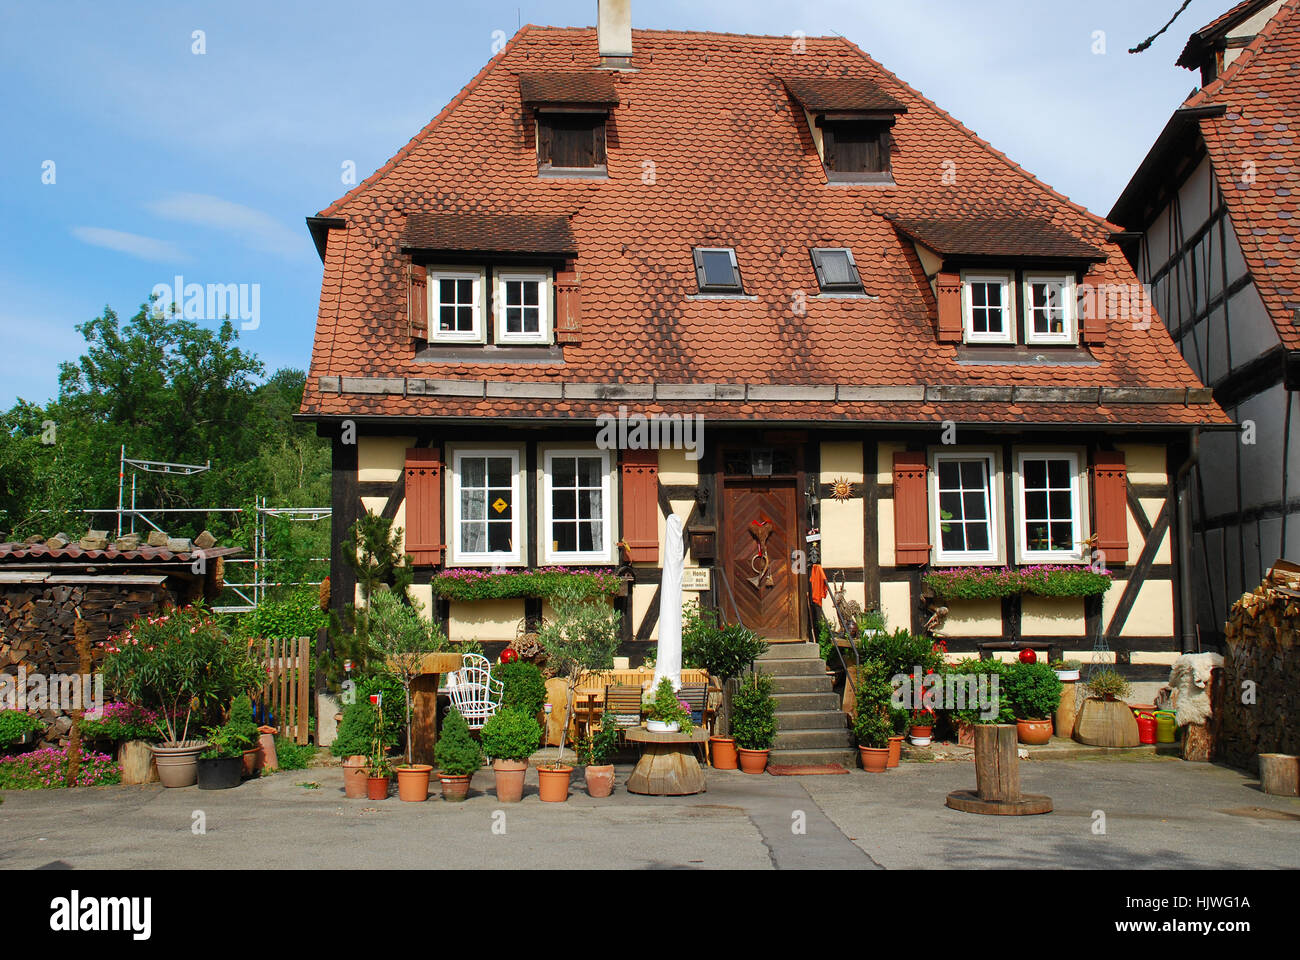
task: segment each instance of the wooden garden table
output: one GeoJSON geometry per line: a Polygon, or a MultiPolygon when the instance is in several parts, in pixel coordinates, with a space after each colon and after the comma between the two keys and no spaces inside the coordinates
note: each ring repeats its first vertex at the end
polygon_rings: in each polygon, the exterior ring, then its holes
{"type": "Polygon", "coordinates": [[[411,684],[412,712],[412,755],[416,763],[436,764],[434,754],[437,736],[437,697],[441,675],[459,669],[463,662],[461,653],[432,653],[422,659],[420,675],[411,684]]]}
{"type": "Polygon", "coordinates": [[[690,734],[650,732],[643,728],[628,729],[625,733],[625,740],[644,744],[643,753],[626,785],[629,792],[657,796],[673,796],[694,794],[706,791],[704,774],[694,752],[694,745],[707,742],[707,731],[701,726],[696,726],[690,734]]]}

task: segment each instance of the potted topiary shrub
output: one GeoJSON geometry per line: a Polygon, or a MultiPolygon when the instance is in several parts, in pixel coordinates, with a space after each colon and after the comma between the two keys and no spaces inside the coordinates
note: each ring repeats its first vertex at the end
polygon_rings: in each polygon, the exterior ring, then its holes
{"type": "Polygon", "coordinates": [[[543,731],[536,719],[516,709],[503,709],[497,711],[484,725],[480,734],[482,746],[487,756],[492,759],[497,796],[500,802],[519,802],[522,798],[524,780],[528,759],[537,748],[543,731]]]}
{"type": "Polygon", "coordinates": [[[196,764],[196,778],[199,789],[207,790],[232,788],[239,785],[243,766],[242,754],[247,742],[239,737],[227,726],[209,728],[206,733],[207,748],[200,754],[196,764]]]}
{"type": "Polygon", "coordinates": [[[1050,665],[1034,661],[1009,664],[1002,681],[1003,693],[1008,699],[1016,720],[1019,742],[1028,745],[1043,745],[1050,741],[1052,733],[1052,714],[1060,705],[1062,682],[1050,665]]]}
{"type": "Polygon", "coordinates": [[[438,738],[435,751],[443,800],[454,802],[466,800],[473,774],[483,765],[483,750],[472,737],[467,724],[460,712],[453,706],[448,711],[438,738]]]}
{"type": "Polygon", "coordinates": [[[732,732],[738,748],[740,770],[750,774],[761,774],[766,768],[769,753],[776,736],[775,702],[771,696],[772,678],[766,674],[755,672],[747,676],[734,696],[732,704],[732,732]]]}
{"type": "Polygon", "coordinates": [[[710,695],[720,698],[719,719],[724,733],[709,736],[712,766],[716,769],[737,769],[738,761],[735,738],[729,734],[729,712],[726,708],[726,694],[728,684],[767,650],[768,644],[751,630],[739,624],[719,625],[716,610],[689,605],[684,611],[682,633],[682,666],[705,669],[709,675],[711,684],[717,683],[716,691],[710,695]]]}
{"type": "Polygon", "coordinates": [[[242,777],[249,778],[260,775],[263,764],[259,729],[253,718],[253,709],[251,699],[247,694],[241,694],[232,701],[229,718],[225,726],[236,741],[247,744],[242,751],[242,777]]]}
{"type": "Polygon", "coordinates": [[[609,797],[614,786],[615,774],[612,758],[617,748],[619,731],[614,715],[605,713],[599,726],[594,733],[590,733],[579,742],[577,750],[580,762],[585,765],[585,778],[589,796],[596,798],[609,797]]]}
{"type": "Polygon", "coordinates": [[[503,685],[501,707],[517,709],[530,716],[537,717],[540,713],[547,698],[545,677],[535,663],[515,659],[510,661],[504,661],[492,669],[493,678],[500,679],[503,685]]]}
{"type": "Polygon", "coordinates": [[[643,712],[647,718],[646,725],[647,732],[671,733],[676,732],[689,733],[694,729],[688,705],[679,699],[669,679],[665,676],[659,682],[654,691],[643,700],[643,712]]]}
{"type": "Polygon", "coordinates": [[[365,799],[367,795],[367,778],[368,756],[375,727],[374,707],[368,700],[358,699],[345,707],[336,739],[331,745],[333,755],[345,758],[343,764],[345,798],[350,799],[365,799]]]}
{"type": "Polygon", "coordinates": [[[859,709],[854,724],[854,733],[858,743],[863,769],[868,772],[882,772],[887,769],[889,758],[889,739],[893,731],[892,723],[886,714],[877,710],[859,709]]]}

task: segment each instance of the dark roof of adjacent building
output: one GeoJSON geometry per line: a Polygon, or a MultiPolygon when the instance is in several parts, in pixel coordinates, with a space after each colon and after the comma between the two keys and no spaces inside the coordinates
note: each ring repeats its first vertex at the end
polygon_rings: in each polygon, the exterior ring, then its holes
{"type": "Polygon", "coordinates": [[[853,79],[844,79],[809,77],[783,78],[784,85],[809,113],[856,112],[906,112],[907,106],[870,80],[861,78],[853,79]]]}
{"type": "Polygon", "coordinates": [[[117,563],[135,564],[140,563],[179,562],[188,563],[201,556],[205,559],[214,559],[241,553],[241,547],[214,547],[174,552],[162,547],[142,546],[134,550],[120,551],[111,546],[102,550],[83,550],[75,541],[64,547],[51,550],[44,543],[32,544],[22,542],[0,543],[0,565],[12,562],[33,563],[47,563],[53,561],[93,561],[98,565],[117,563]]]}
{"type": "Polygon", "coordinates": [[[1274,0],[1242,0],[1226,12],[1190,35],[1176,65],[1191,69],[1197,69],[1205,55],[1237,25],[1274,2],[1274,0]]]}
{"type": "Polygon", "coordinates": [[[520,73],[519,80],[521,100],[526,105],[564,104],[613,106],[618,104],[619,97],[609,71],[562,71],[520,73]]]}

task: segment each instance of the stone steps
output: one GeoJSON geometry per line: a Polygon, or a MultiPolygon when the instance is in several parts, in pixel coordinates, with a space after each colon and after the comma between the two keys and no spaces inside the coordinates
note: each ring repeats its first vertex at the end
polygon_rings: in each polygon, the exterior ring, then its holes
{"type": "Polygon", "coordinates": [[[756,668],[772,677],[778,732],[770,757],[770,763],[786,765],[820,765],[836,762],[851,769],[857,762],[857,750],[838,696],[833,691],[832,681],[816,643],[772,644],[756,664],[756,668]]]}

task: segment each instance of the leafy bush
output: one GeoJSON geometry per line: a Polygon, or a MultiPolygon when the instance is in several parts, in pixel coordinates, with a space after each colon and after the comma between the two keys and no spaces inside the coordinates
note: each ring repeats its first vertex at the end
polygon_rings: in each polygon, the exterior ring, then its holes
{"type": "Polygon", "coordinates": [[[719,625],[717,611],[707,608],[690,607],[683,611],[682,645],[682,662],[684,666],[704,669],[723,682],[737,676],[768,649],[768,644],[751,630],[739,624],[719,625]]]}
{"type": "Polygon", "coordinates": [[[516,709],[503,709],[497,711],[484,725],[480,734],[482,746],[487,756],[495,760],[523,761],[528,759],[538,747],[542,736],[542,728],[535,718],[527,715],[516,709]]]}
{"type": "Polygon", "coordinates": [[[126,630],[104,642],[107,654],[101,670],[107,687],[128,702],[161,712],[160,728],[169,743],[187,739],[191,720],[214,722],[220,719],[220,712],[235,696],[263,683],[266,675],[263,660],[244,643],[230,640],[207,611],[195,605],[181,609],[170,608],[158,617],[138,618],[126,630]]]}
{"type": "MultiPolygon", "coordinates": [[[[405,730],[405,721],[403,706],[405,691],[401,683],[393,677],[382,674],[372,674],[359,678],[356,682],[355,695],[358,701],[365,701],[369,707],[369,697],[375,694],[382,694],[382,709],[384,725],[383,739],[389,749],[397,747],[402,741],[405,730]]],[[[371,736],[370,727],[367,727],[367,737],[371,736]]],[[[376,711],[371,707],[372,714],[376,711]]]]}
{"type": "Polygon", "coordinates": [[[159,722],[161,718],[156,712],[131,704],[119,701],[104,704],[101,711],[94,717],[87,715],[82,718],[80,726],[82,739],[97,739],[118,741],[133,740],[153,741],[159,739],[160,733],[159,722]]]}
{"type": "Polygon", "coordinates": [[[293,740],[287,737],[275,736],[275,744],[279,770],[293,770],[304,769],[310,766],[316,755],[318,749],[312,744],[299,745],[293,740]]]}
{"type": "Polygon", "coordinates": [[[1063,684],[1051,667],[1044,663],[1017,663],[1009,664],[1001,682],[1003,694],[1009,701],[1016,719],[1046,719],[1058,708],[1063,684]]]}
{"type": "Polygon", "coordinates": [[[542,709],[547,697],[545,680],[539,668],[533,663],[517,660],[510,663],[501,664],[493,667],[493,675],[503,682],[502,708],[516,708],[529,716],[536,716],[542,709]]]}
{"type": "Polygon", "coordinates": [[[854,733],[859,745],[871,748],[880,748],[887,747],[889,737],[894,734],[893,725],[888,717],[878,712],[870,711],[859,711],[854,724],[854,733]]]}
{"type": "Polygon", "coordinates": [[[991,717],[985,718],[983,709],[976,703],[970,702],[969,697],[974,695],[975,689],[970,690],[967,708],[951,710],[954,719],[972,724],[1003,724],[1014,723],[1015,715],[1005,689],[1005,674],[1009,666],[996,659],[983,660],[977,659],[966,659],[943,667],[944,676],[969,677],[976,681],[983,677],[987,677],[988,693],[992,696],[992,684],[996,679],[997,685],[996,703],[989,706],[996,706],[996,711],[991,717]]]}
{"type": "Polygon", "coordinates": [[[915,635],[905,629],[900,628],[891,632],[864,632],[858,641],[859,656],[863,662],[877,665],[885,680],[889,681],[898,674],[910,675],[919,666],[923,675],[939,669],[944,661],[933,640],[923,635],[915,635]]]}
{"type": "Polygon", "coordinates": [[[466,601],[489,599],[566,597],[584,599],[613,596],[620,590],[622,580],[614,573],[597,570],[549,567],[530,570],[495,572],[476,569],[450,569],[437,574],[432,581],[434,596],[466,601]]]}
{"type": "MultiPolygon", "coordinates": [[[[59,788],[67,786],[68,758],[66,747],[50,747],[7,758],[0,758],[0,789],[36,789],[59,788]]],[[[76,781],[72,786],[95,786],[120,783],[121,769],[115,760],[107,755],[82,749],[76,781]]]]}
{"type": "Polygon", "coordinates": [[[243,749],[250,749],[256,745],[259,737],[258,726],[254,721],[252,703],[248,695],[242,694],[234,699],[231,706],[229,717],[225,726],[233,739],[244,744],[243,749]]]}
{"type": "Polygon", "coordinates": [[[483,762],[483,751],[479,744],[472,738],[467,723],[456,708],[452,707],[448,711],[438,738],[435,750],[436,763],[440,772],[447,775],[456,776],[471,775],[481,767],[483,762]]]}
{"type": "Polygon", "coordinates": [[[1103,666],[1091,670],[1084,681],[1085,688],[1089,696],[1104,699],[1124,700],[1131,694],[1131,684],[1110,666],[1103,666]]]}
{"type": "Polygon", "coordinates": [[[923,575],[922,580],[937,596],[947,599],[987,599],[1026,593],[1049,597],[1083,597],[1106,593],[1112,582],[1111,572],[1084,566],[1035,565],[1014,570],[1007,568],[964,567],[933,570],[923,575]]]}
{"type": "Polygon", "coordinates": [[[320,591],[314,587],[304,587],[276,599],[264,600],[253,610],[241,616],[239,620],[239,629],[242,635],[249,637],[280,639],[294,639],[300,637],[308,637],[314,642],[319,630],[328,625],[328,614],[320,608],[320,591]]]}
{"type": "Polygon", "coordinates": [[[681,733],[689,733],[694,729],[689,708],[685,702],[680,700],[669,679],[664,676],[651,694],[643,700],[644,714],[650,719],[666,723],[679,723],[681,733]]]}
{"type": "Polygon", "coordinates": [[[583,596],[581,584],[571,582],[561,584],[552,598],[555,617],[543,625],[538,635],[539,642],[546,653],[548,667],[566,682],[566,709],[556,761],[562,754],[572,711],[575,689],[583,674],[589,671],[606,670],[613,668],[613,658],[620,641],[621,614],[603,602],[591,600],[583,596]]]}
{"type": "Polygon", "coordinates": [[[7,744],[23,738],[27,733],[42,730],[44,726],[38,718],[30,714],[14,710],[0,710],[0,744],[7,744]]]}
{"type": "Polygon", "coordinates": [[[732,699],[731,733],[738,747],[753,750],[770,750],[776,736],[777,726],[775,711],[775,702],[771,696],[772,678],[766,674],[755,672],[746,677],[732,699]]]}
{"type": "Polygon", "coordinates": [[[594,734],[589,733],[578,742],[577,751],[580,763],[585,766],[599,766],[609,764],[617,749],[619,737],[619,730],[615,716],[606,712],[602,717],[601,725],[594,734]]]}
{"type": "MultiPolygon", "coordinates": [[[[373,743],[374,730],[376,711],[372,704],[358,692],[357,701],[344,707],[343,718],[340,723],[337,736],[330,748],[335,757],[365,756],[370,753],[373,743]]],[[[386,736],[392,736],[386,742],[386,746],[391,748],[397,745],[397,732],[393,731],[386,715],[385,720],[386,736]]]]}

